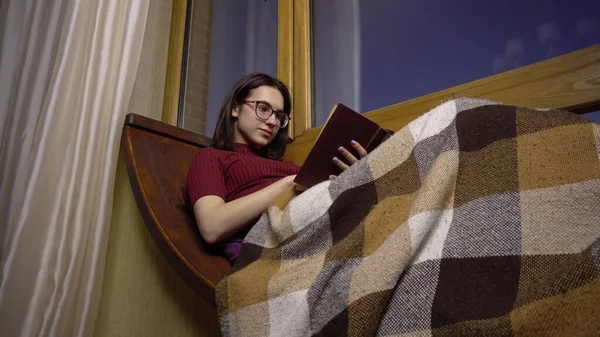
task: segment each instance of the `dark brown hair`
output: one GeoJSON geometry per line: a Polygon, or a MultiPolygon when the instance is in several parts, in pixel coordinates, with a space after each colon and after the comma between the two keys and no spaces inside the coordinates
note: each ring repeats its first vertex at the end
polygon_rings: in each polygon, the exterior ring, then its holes
{"type": "MultiPolygon", "coordinates": [[[[214,134],[210,146],[222,150],[235,151],[234,142],[234,126],[235,118],[230,115],[235,106],[241,106],[250,94],[250,91],[261,86],[267,86],[275,88],[282,94],[284,103],[283,110],[286,114],[290,115],[291,111],[291,99],[289,91],[285,84],[275,78],[263,73],[251,73],[241,78],[230,90],[221,107],[214,134]]],[[[261,149],[261,156],[278,160],[282,158],[286,148],[287,147],[289,122],[286,127],[280,128],[272,141],[261,149]]]]}

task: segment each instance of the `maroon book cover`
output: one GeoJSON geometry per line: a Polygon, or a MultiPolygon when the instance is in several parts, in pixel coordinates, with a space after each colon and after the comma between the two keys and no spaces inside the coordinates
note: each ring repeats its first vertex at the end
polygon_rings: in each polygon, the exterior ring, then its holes
{"type": "Polygon", "coordinates": [[[335,156],[347,162],[338,151],[338,147],[342,146],[353,154],[356,158],[360,158],[349,143],[354,140],[361,144],[365,149],[369,153],[390,136],[392,132],[382,128],[377,124],[355,111],[342,104],[337,104],[336,108],[332,112],[329,117],[314,145],[294,181],[305,188],[309,188],[319,183],[328,179],[330,175],[339,175],[342,171],[331,161],[335,156]]]}

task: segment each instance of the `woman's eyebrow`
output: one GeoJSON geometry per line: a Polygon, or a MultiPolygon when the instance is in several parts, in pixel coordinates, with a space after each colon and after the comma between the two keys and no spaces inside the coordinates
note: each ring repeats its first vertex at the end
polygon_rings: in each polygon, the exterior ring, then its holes
{"type": "MultiPolygon", "coordinates": [[[[258,102],[262,102],[267,104],[275,111],[279,112],[283,112],[283,108],[279,109],[276,109],[272,103],[266,100],[262,99],[254,99],[258,102]]],[[[253,99],[248,99],[251,100],[253,99]]]]}

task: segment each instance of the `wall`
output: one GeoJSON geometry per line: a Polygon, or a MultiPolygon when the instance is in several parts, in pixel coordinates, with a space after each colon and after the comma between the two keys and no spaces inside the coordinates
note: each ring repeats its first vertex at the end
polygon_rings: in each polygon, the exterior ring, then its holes
{"type": "MultiPolygon", "coordinates": [[[[112,218],[102,292],[102,297],[95,327],[94,336],[98,337],[111,336],[219,336],[219,329],[215,310],[207,306],[178,276],[165,261],[147,231],[137,208],[129,183],[123,159],[120,155],[116,176],[112,218]]],[[[160,120],[161,115],[166,68],[171,10],[171,0],[151,0],[140,64],[128,111],[145,115],[154,119],[160,120]]]]}
{"type": "Polygon", "coordinates": [[[208,101],[209,66],[212,34],[212,22],[213,0],[193,0],[192,21],[189,39],[189,47],[187,65],[187,74],[185,92],[185,114],[183,122],[183,127],[194,132],[204,135],[206,134],[206,124],[208,101]]]}

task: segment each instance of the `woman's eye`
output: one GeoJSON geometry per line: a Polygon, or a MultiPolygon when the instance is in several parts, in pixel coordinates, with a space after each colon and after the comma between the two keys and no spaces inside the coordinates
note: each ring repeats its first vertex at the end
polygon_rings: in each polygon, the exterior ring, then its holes
{"type": "Polygon", "coordinates": [[[262,112],[266,112],[270,109],[265,105],[259,105],[259,110],[262,112]]]}

